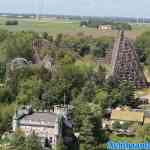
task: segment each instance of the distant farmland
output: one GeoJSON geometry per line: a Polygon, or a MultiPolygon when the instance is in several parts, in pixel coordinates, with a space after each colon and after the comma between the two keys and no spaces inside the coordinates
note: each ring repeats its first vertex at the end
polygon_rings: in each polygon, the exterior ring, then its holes
{"type": "MultiPolygon", "coordinates": [[[[83,33],[86,35],[91,35],[95,37],[97,37],[105,35],[112,36],[116,36],[117,31],[106,31],[104,32],[96,30],[98,29],[92,28],[84,28],[80,27],[80,22],[76,20],[72,21],[64,20],[54,20],[42,19],[41,21],[37,21],[32,19],[18,19],[19,23],[19,25],[15,26],[6,26],[5,23],[7,19],[1,17],[0,20],[0,28],[7,29],[10,31],[14,32],[19,31],[23,31],[21,30],[28,31],[45,32],[47,32],[52,35],[55,35],[60,33],[67,34],[77,34],[82,32],[83,33]]],[[[137,36],[148,29],[150,32],[150,25],[139,25],[137,26],[133,25],[133,30],[128,32],[127,34],[130,38],[135,39],[136,35],[137,36]]]]}

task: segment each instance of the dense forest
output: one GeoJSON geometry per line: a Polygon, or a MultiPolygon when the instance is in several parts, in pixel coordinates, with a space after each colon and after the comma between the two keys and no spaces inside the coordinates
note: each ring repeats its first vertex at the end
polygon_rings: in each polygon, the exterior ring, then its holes
{"type": "MultiPolygon", "coordinates": [[[[51,36],[46,33],[41,34],[33,32],[25,32],[25,31],[14,33],[4,30],[0,30],[0,82],[1,80],[0,89],[0,137],[7,131],[11,131],[11,125],[12,117],[17,106],[31,104],[36,109],[47,109],[56,104],[64,104],[64,95],[65,97],[65,103],[73,105],[72,116],[74,124],[74,130],[80,133],[81,150],[97,150],[103,147],[103,143],[107,141],[109,137],[101,128],[101,124],[104,111],[105,108],[112,107],[114,108],[119,105],[128,105],[134,108],[135,102],[134,95],[135,87],[130,83],[126,81],[120,83],[114,80],[111,76],[106,78],[107,74],[107,67],[96,64],[96,57],[105,57],[106,51],[112,49],[114,38],[112,37],[106,37],[94,38],[91,36],[86,36],[81,33],[75,36],[59,34],[55,37],[51,36]],[[42,39],[47,40],[49,44],[49,48],[38,49],[39,58],[43,61],[40,65],[35,63],[32,45],[34,39],[42,39]],[[46,67],[49,62],[51,63],[50,68],[46,67]],[[26,63],[22,63],[24,59],[26,63]],[[19,64],[17,60],[21,61],[19,64]]],[[[141,57],[141,61],[150,66],[150,57],[149,53],[150,47],[149,41],[150,33],[148,32],[137,38],[135,44],[141,57]]],[[[33,135],[27,140],[30,144],[34,139],[35,135],[33,135]]],[[[14,138],[23,138],[22,133],[17,136],[14,138]]],[[[23,143],[18,143],[20,144],[13,143],[16,147],[23,143]]]]}

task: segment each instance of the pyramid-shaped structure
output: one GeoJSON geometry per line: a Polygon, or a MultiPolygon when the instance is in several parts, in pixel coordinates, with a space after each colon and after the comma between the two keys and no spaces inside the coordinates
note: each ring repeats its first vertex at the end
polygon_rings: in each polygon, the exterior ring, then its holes
{"type": "Polygon", "coordinates": [[[121,31],[119,34],[119,35],[115,42],[114,47],[112,54],[112,74],[115,79],[121,81],[125,80],[128,81],[132,82],[137,88],[143,88],[148,86],[147,81],[144,74],[141,65],[140,67],[140,62],[137,54],[135,49],[134,49],[132,44],[127,37],[124,36],[124,31],[121,31]]]}

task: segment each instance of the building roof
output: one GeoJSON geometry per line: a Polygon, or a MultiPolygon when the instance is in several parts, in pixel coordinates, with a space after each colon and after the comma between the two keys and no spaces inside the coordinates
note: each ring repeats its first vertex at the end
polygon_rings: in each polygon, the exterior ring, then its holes
{"type": "Polygon", "coordinates": [[[143,122],[144,116],[144,112],[135,112],[127,110],[113,110],[111,115],[111,119],[113,120],[128,121],[139,122],[143,122]]]}
{"type": "Polygon", "coordinates": [[[150,124],[150,112],[145,112],[144,117],[144,124],[150,124]]]}
{"type": "Polygon", "coordinates": [[[150,118],[149,117],[145,117],[144,120],[144,124],[150,124],[150,118]]]}
{"type": "Polygon", "coordinates": [[[33,125],[43,123],[42,125],[46,124],[47,125],[54,126],[57,120],[57,114],[50,112],[41,112],[41,113],[39,112],[37,113],[33,113],[29,115],[24,116],[21,120],[20,122],[27,125],[28,124],[35,124],[33,125]]]}

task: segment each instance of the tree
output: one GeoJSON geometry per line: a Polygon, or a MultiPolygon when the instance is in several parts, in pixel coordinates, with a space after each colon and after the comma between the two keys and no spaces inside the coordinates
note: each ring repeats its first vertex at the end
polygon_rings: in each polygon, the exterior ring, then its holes
{"type": "Polygon", "coordinates": [[[85,56],[85,55],[89,54],[90,50],[90,46],[85,44],[83,45],[82,45],[79,52],[80,56],[85,56]]]}
{"type": "Polygon", "coordinates": [[[150,47],[150,32],[148,31],[145,32],[141,34],[141,35],[137,37],[135,42],[135,46],[139,55],[141,62],[147,63],[146,62],[148,58],[146,58],[150,56],[149,55],[148,51],[150,50],[148,50],[150,47]]]}
{"type": "Polygon", "coordinates": [[[40,102],[39,100],[41,92],[42,85],[41,80],[37,80],[36,78],[32,77],[31,78],[24,80],[19,83],[19,87],[18,92],[16,99],[18,104],[23,104],[27,105],[28,104],[32,104],[34,108],[35,107],[38,107],[40,102]]]}
{"type": "Polygon", "coordinates": [[[0,87],[0,103],[10,104],[10,103],[14,101],[12,94],[13,95],[11,92],[10,88],[5,85],[2,86],[4,87],[0,87]]]}
{"type": "Polygon", "coordinates": [[[103,86],[105,82],[106,74],[106,69],[102,66],[100,65],[95,73],[95,81],[98,87],[99,86],[103,86]]]}
{"type": "Polygon", "coordinates": [[[7,20],[5,24],[8,25],[18,25],[18,21],[16,20],[7,20]]]}
{"type": "Polygon", "coordinates": [[[10,34],[10,32],[4,29],[0,29],[0,42],[3,42],[10,34]]]}
{"type": "Polygon", "coordinates": [[[39,136],[38,138],[34,132],[32,134],[26,138],[25,144],[26,150],[43,150],[40,139],[39,140],[39,136]]]}
{"type": "Polygon", "coordinates": [[[60,138],[58,143],[56,147],[56,150],[67,150],[67,147],[65,146],[62,138],[60,138]]]}
{"type": "Polygon", "coordinates": [[[5,52],[6,57],[7,55],[7,60],[8,60],[18,57],[23,57],[27,59],[32,60],[32,43],[33,39],[38,37],[38,34],[33,32],[27,32],[21,31],[23,32],[19,32],[11,34],[4,42],[2,46],[2,47],[5,52]]]}
{"type": "Polygon", "coordinates": [[[59,61],[61,65],[72,64],[75,62],[75,58],[70,54],[69,53],[65,53],[63,57],[64,58],[59,59],[59,61]]]}
{"type": "Polygon", "coordinates": [[[60,47],[63,39],[63,34],[58,34],[55,40],[55,45],[58,47],[60,47]]]}
{"type": "Polygon", "coordinates": [[[12,145],[14,149],[17,150],[43,150],[43,148],[41,144],[41,142],[37,136],[36,137],[35,133],[30,134],[32,135],[26,136],[25,135],[19,128],[14,134],[12,137],[10,143],[11,141],[11,147],[12,145]]]}
{"type": "Polygon", "coordinates": [[[132,83],[128,82],[129,81],[124,81],[117,84],[115,84],[111,81],[112,82],[108,81],[111,83],[107,83],[112,85],[106,85],[106,89],[108,92],[109,93],[110,93],[108,97],[108,105],[113,107],[117,107],[119,105],[123,105],[121,106],[128,105],[132,107],[133,107],[136,105],[133,103],[135,98],[134,97],[135,88],[132,83]]]}
{"type": "Polygon", "coordinates": [[[22,131],[18,129],[14,134],[12,137],[10,142],[11,144],[15,149],[16,150],[26,150],[25,143],[25,139],[26,141],[25,135],[22,131]]]}
{"type": "Polygon", "coordinates": [[[116,130],[119,129],[121,129],[121,125],[119,121],[115,121],[112,125],[112,128],[116,130]]]}
{"type": "Polygon", "coordinates": [[[106,53],[106,51],[112,47],[113,43],[113,38],[105,36],[101,37],[97,39],[96,39],[94,44],[92,43],[91,49],[91,53],[96,57],[105,57],[106,53]]]}
{"type": "Polygon", "coordinates": [[[108,95],[107,91],[106,91],[102,89],[97,89],[96,92],[95,101],[94,99],[95,104],[98,104],[101,108],[102,109],[106,108],[108,105],[108,95]]]}
{"type": "Polygon", "coordinates": [[[4,132],[9,131],[11,130],[12,126],[12,118],[14,114],[15,110],[15,105],[13,104],[9,105],[5,104],[0,104],[0,134],[1,136],[4,132]]]}
{"type": "Polygon", "coordinates": [[[131,82],[126,81],[125,82],[121,82],[119,86],[120,94],[121,95],[121,99],[120,100],[122,101],[120,101],[122,105],[130,105],[131,103],[130,102],[134,99],[134,95],[135,89],[133,85],[134,84],[129,83],[131,82]]]}
{"type": "Polygon", "coordinates": [[[93,101],[95,96],[96,86],[94,82],[93,82],[87,81],[89,82],[86,82],[84,87],[83,87],[81,92],[80,95],[80,99],[81,101],[92,102],[93,101]]]}
{"type": "Polygon", "coordinates": [[[82,128],[81,126],[80,138],[79,138],[82,145],[83,145],[83,149],[86,150],[95,150],[95,138],[94,138],[92,130],[93,130],[93,126],[89,120],[90,119],[86,117],[84,120],[83,124],[82,128]]]}
{"type": "Polygon", "coordinates": [[[150,125],[148,124],[146,125],[145,125],[141,127],[141,126],[137,128],[136,132],[136,136],[141,139],[145,141],[150,141],[150,125]]]}
{"type": "Polygon", "coordinates": [[[47,32],[43,32],[42,34],[42,38],[47,39],[48,39],[48,33],[47,32]]]}
{"type": "Polygon", "coordinates": [[[129,124],[130,123],[126,122],[121,125],[121,129],[127,130],[129,128],[129,124]]]}
{"type": "Polygon", "coordinates": [[[89,112],[90,108],[87,103],[80,100],[81,99],[76,99],[72,102],[73,108],[72,112],[72,116],[74,123],[75,127],[75,131],[76,131],[80,132],[81,128],[83,125],[84,120],[87,115],[87,112],[89,112]]]}

